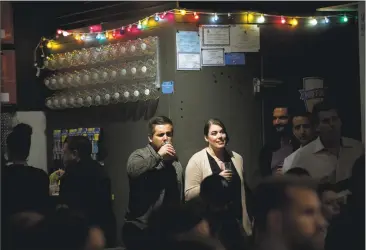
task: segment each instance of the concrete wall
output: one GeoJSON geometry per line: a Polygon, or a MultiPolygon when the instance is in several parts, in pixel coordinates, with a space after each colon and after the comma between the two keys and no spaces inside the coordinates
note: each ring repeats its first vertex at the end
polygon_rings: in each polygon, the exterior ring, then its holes
{"type": "Polygon", "coordinates": [[[362,140],[364,144],[365,142],[365,2],[359,2],[358,10],[359,30],[359,53],[360,75],[360,92],[361,118],[361,122],[362,140]]]}

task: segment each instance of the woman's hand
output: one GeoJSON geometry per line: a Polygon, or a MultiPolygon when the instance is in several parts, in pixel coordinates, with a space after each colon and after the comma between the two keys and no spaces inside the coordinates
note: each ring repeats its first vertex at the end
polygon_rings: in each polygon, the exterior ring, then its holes
{"type": "Polygon", "coordinates": [[[232,171],[228,170],[224,170],[218,174],[223,177],[228,181],[230,181],[232,178],[232,171]]]}

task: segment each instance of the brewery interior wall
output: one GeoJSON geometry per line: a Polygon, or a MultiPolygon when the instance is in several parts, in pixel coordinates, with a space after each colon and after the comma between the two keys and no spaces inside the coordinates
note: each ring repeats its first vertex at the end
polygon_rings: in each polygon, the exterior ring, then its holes
{"type": "MultiPolygon", "coordinates": [[[[175,143],[181,161],[184,166],[192,154],[204,146],[203,133],[204,121],[211,117],[218,117],[224,121],[231,136],[230,148],[243,155],[247,181],[251,187],[256,183],[255,171],[258,153],[262,144],[262,134],[261,103],[260,98],[253,96],[252,78],[261,76],[261,62],[263,66],[263,77],[282,80],[287,84],[278,91],[273,91],[271,99],[265,106],[265,124],[268,129],[271,117],[271,107],[278,99],[273,95],[287,96],[291,105],[302,106],[303,102],[299,100],[298,90],[302,87],[302,77],[319,76],[324,78],[330,93],[336,96],[343,120],[345,135],[359,139],[360,124],[358,48],[357,26],[321,28],[298,28],[293,29],[264,26],[261,32],[261,53],[247,53],[245,66],[219,67],[206,67],[199,71],[175,71],[175,29],[197,29],[196,25],[182,24],[175,27],[162,27],[142,33],[145,36],[158,34],[160,41],[161,81],[175,81],[175,93],[171,96],[163,95],[158,102],[152,102],[148,104],[129,103],[107,107],[99,107],[61,111],[46,111],[48,164],[52,164],[52,130],[56,128],[87,127],[101,126],[105,134],[104,143],[109,153],[105,163],[113,184],[112,188],[115,195],[114,205],[119,227],[123,224],[123,218],[128,202],[128,181],[126,173],[126,162],[130,153],[137,148],[142,147],[147,143],[146,119],[154,115],[168,115],[175,124],[175,143]]],[[[44,110],[43,101],[48,92],[42,85],[42,80],[35,77],[35,71],[32,67],[32,52],[40,37],[51,30],[41,18],[33,17],[33,23],[23,19],[16,21],[17,82],[18,86],[18,110],[44,110]]],[[[14,15],[21,15],[21,11],[14,15]]]]}

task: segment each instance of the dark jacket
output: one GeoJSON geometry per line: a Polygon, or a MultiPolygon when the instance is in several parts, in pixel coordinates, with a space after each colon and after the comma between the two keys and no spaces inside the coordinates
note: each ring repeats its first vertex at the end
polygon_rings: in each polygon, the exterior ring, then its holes
{"type": "Polygon", "coordinates": [[[7,166],[2,166],[2,174],[1,178],[2,192],[2,213],[5,219],[12,214],[25,211],[30,211],[44,214],[47,213],[50,205],[49,188],[49,179],[45,171],[29,166],[14,164],[7,166]]]}
{"type": "Polygon", "coordinates": [[[152,211],[164,205],[169,205],[180,204],[183,200],[183,168],[178,160],[172,161],[164,161],[150,145],[145,146],[147,147],[134,151],[129,157],[127,165],[127,172],[129,180],[130,191],[129,196],[129,202],[128,211],[126,215],[126,222],[131,222],[141,229],[146,228],[149,217],[152,211]]]}
{"type": "Polygon", "coordinates": [[[91,159],[87,159],[79,162],[67,167],[60,181],[60,191],[59,198],[61,204],[66,204],[70,210],[81,214],[85,216],[90,224],[94,226],[98,226],[104,231],[109,246],[116,236],[115,231],[115,226],[116,224],[112,206],[111,182],[106,173],[99,163],[91,159]]]}

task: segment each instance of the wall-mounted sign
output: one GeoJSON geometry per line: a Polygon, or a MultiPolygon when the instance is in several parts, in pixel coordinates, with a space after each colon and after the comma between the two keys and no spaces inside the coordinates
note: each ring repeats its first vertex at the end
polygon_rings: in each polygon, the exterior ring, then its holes
{"type": "Polygon", "coordinates": [[[245,65],[245,54],[243,53],[226,53],[225,56],[225,64],[228,65],[245,65]]]}
{"type": "Polygon", "coordinates": [[[323,79],[318,77],[305,77],[307,78],[303,78],[303,89],[299,90],[300,94],[300,99],[304,101],[305,105],[306,108],[308,112],[312,112],[314,105],[322,101],[323,101],[325,94],[325,90],[323,82],[323,79]]]}
{"type": "Polygon", "coordinates": [[[224,54],[224,50],[223,48],[221,48],[216,49],[203,49],[202,52],[202,66],[225,66],[224,54]]]}
{"type": "Polygon", "coordinates": [[[174,92],[174,83],[173,81],[169,81],[167,82],[163,82],[161,86],[162,86],[162,93],[165,94],[173,94],[174,92]]]}
{"type": "Polygon", "coordinates": [[[177,70],[201,70],[201,51],[199,35],[197,31],[177,31],[176,36],[176,46],[177,66],[177,70]]]}

